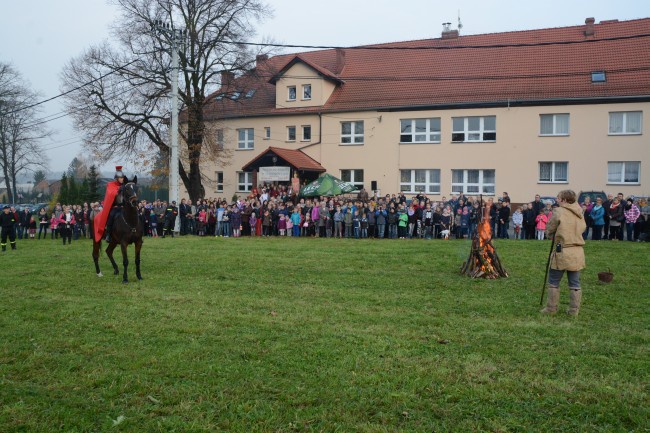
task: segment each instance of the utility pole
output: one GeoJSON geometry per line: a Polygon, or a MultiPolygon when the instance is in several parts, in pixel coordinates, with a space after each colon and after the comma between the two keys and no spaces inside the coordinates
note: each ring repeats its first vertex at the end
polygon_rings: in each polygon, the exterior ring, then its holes
{"type": "MultiPolygon", "coordinates": [[[[179,194],[179,161],[178,138],[178,85],[179,63],[179,46],[185,42],[186,30],[175,29],[168,23],[161,20],[155,20],[154,29],[161,34],[165,36],[171,47],[172,66],[171,70],[172,74],[171,80],[172,86],[170,98],[171,98],[171,119],[170,140],[171,154],[169,168],[169,203],[175,201],[178,207],[180,205],[179,194]]],[[[179,218],[177,218],[174,231],[179,231],[179,218]]]]}

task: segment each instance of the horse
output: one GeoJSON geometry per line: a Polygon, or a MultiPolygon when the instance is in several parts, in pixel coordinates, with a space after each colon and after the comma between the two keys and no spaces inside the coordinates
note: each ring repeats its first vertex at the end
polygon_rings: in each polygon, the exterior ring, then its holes
{"type": "MultiPolygon", "coordinates": [[[[127,271],[129,262],[127,252],[128,244],[135,243],[135,252],[136,274],[138,280],[142,280],[140,268],[140,253],[143,242],[143,225],[138,214],[137,176],[134,176],[133,180],[129,181],[125,177],[125,183],[121,186],[115,199],[115,202],[123,205],[121,213],[115,215],[115,220],[110,234],[111,240],[105,251],[112,264],[114,271],[114,275],[118,275],[119,271],[118,267],[113,257],[113,251],[119,243],[121,247],[123,262],[123,284],[128,283],[127,271]]],[[[101,248],[101,239],[96,242],[93,236],[93,251],[92,255],[94,262],[97,276],[102,277],[103,275],[100,270],[98,261],[101,248]]],[[[105,209],[105,211],[110,211],[110,209],[105,209]]]]}

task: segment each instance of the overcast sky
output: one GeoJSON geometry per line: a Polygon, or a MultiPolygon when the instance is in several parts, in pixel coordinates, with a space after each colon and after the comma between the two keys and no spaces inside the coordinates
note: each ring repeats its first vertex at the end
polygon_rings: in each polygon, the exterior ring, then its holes
{"type": "MultiPolygon", "coordinates": [[[[596,21],[611,19],[627,20],[650,17],[650,2],[646,0],[548,0],[541,2],[531,2],[519,0],[500,0],[496,1],[474,0],[439,1],[429,0],[274,0],[269,2],[274,11],[274,16],[260,25],[254,41],[270,38],[279,43],[307,45],[347,46],[440,37],[443,22],[451,22],[456,29],[459,11],[463,26],[461,34],[475,34],[565,26],[582,25],[586,17],[595,17],[596,21]]],[[[77,56],[86,48],[109,38],[110,25],[118,17],[118,9],[107,0],[33,0],[26,2],[11,0],[0,0],[0,61],[12,63],[45,99],[57,95],[60,87],[59,76],[63,66],[70,58],[77,56]]],[[[69,119],[65,117],[48,123],[57,133],[44,144],[52,173],[65,170],[74,157],[83,152],[79,134],[75,132],[69,119]]],[[[61,98],[43,105],[43,116],[55,116],[63,110],[61,98]]],[[[128,161],[97,161],[107,172],[116,164],[130,165],[128,161]]]]}

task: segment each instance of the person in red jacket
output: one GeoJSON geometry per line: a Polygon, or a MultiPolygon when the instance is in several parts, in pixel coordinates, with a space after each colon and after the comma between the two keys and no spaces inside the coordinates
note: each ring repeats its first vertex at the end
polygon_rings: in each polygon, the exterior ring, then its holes
{"type": "Polygon", "coordinates": [[[116,171],[114,177],[114,181],[107,183],[106,192],[103,202],[103,209],[96,216],[94,220],[94,238],[96,242],[99,242],[106,233],[106,241],[110,242],[110,234],[115,215],[121,210],[121,204],[114,203],[116,197],[119,191],[119,188],[125,183],[125,176],[122,170],[122,166],[116,166],[116,171]]]}

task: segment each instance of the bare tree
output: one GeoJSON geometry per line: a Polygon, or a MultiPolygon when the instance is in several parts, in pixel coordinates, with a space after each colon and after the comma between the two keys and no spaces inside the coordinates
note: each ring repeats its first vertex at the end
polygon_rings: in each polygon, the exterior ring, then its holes
{"type": "Polygon", "coordinates": [[[229,157],[215,142],[216,131],[209,131],[203,118],[208,95],[219,87],[223,71],[237,74],[250,69],[256,53],[250,52],[246,45],[237,43],[255,35],[253,23],[268,16],[270,12],[262,0],[115,0],[123,12],[113,29],[116,45],[105,44],[89,48],[83,55],[70,61],[62,73],[62,91],[80,88],[67,96],[67,110],[73,116],[76,126],[84,135],[84,141],[96,155],[104,158],[119,157],[135,160],[151,159],[154,152],[169,156],[169,94],[171,83],[169,32],[156,31],[156,24],[160,19],[183,36],[179,58],[180,68],[179,95],[184,117],[179,133],[181,137],[179,175],[193,201],[204,195],[200,163],[207,158],[217,159],[229,157]]]}
{"type": "Polygon", "coordinates": [[[17,177],[24,172],[33,172],[47,167],[47,160],[44,160],[40,141],[52,134],[43,123],[37,121],[38,107],[31,106],[39,96],[26,85],[20,73],[8,64],[0,64],[0,167],[4,176],[8,194],[8,199],[11,203],[16,201],[16,189],[17,177]]]}

